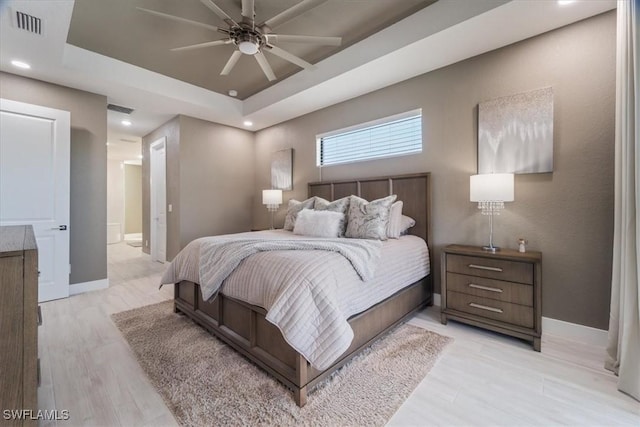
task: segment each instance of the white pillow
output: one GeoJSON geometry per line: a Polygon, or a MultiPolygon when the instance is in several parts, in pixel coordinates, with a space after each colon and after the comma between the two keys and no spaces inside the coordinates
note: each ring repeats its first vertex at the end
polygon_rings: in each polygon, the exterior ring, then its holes
{"type": "Polygon", "coordinates": [[[287,212],[285,219],[284,225],[284,229],[287,230],[292,231],[295,225],[296,219],[300,211],[304,209],[313,209],[315,201],[315,196],[303,201],[302,202],[294,199],[289,200],[287,212]]]}
{"type": "Polygon", "coordinates": [[[404,235],[408,234],[408,230],[412,227],[415,226],[416,222],[414,219],[408,216],[404,215],[402,215],[401,220],[400,235],[404,235]]]}
{"type": "Polygon", "coordinates": [[[397,201],[392,204],[390,211],[389,220],[387,227],[387,237],[390,238],[397,239],[401,236],[402,216],[403,201],[397,201]]]}
{"type": "Polygon", "coordinates": [[[298,213],[293,230],[293,234],[317,237],[321,237],[336,238],[340,236],[341,232],[341,226],[344,222],[344,214],[339,212],[325,211],[317,211],[309,209],[303,209],[298,213]]]}

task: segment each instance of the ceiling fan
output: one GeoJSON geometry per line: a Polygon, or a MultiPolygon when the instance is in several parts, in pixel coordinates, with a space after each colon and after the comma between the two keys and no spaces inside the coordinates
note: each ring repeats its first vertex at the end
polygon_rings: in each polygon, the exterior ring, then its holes
{"type": "Polygon", "coordinates": [[[277,42],[305,43],[332,46],[339,46],[342,41],[341,37],[332,37],[274,34],[272,29],[319,5],[328,0],[304,0],[290,8],[261,23],[256,26],[254,0],[242,0],[241,21],[237,22],[211,0],[199,0],[203,4],[219,17],[228,25],[227,29],[148,9],[137,7],[138,10],[160,17],[191,25],[202,27],[225,34],[227,38],[186,46],[170,49],[174,51],[182,51],[224,45],[234,44],[238,47],[232,54],[220,74],[229,75],[241,56],[245,54],[254,56],[263,72],[269,81],[277,80],[275,75],[263,52],[268,52],[303,68],[308,69],[314,67],[310,63],[273,44],[277,42]]]}

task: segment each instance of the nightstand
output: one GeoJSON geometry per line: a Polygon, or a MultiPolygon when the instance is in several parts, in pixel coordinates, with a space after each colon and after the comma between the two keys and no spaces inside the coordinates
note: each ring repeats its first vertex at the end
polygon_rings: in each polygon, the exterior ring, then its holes
{"type": "Polygon", "coordinates": [[[510,249],[503,249],[495,253],[486,252],[480,247],[457,245],[448,245],[442,254],[441,297],[441,321],[444,325],[450,319],[531,341],[535,351],[540,351],[541,323],[541,269],[542,253],[534,251],[523,253],[510,249]]]}

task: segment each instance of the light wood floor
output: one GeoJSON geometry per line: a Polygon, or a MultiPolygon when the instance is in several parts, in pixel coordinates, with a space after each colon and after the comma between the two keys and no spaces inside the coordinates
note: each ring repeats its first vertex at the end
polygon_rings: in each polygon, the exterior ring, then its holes
{"type": "MultiPolygon", "coordinates": [[[[552,336],[543,336],[542,353],[536,353],[524,342],[450,321],[447,326],[440,325],[437,308],[431,307],[414,318],[411,323],[455,338],[429,374],[389,422],[393,426],[462,425],[494,426],[536,425],[540,426],[559,425],[587,426],[640,425],[640,403],[615,390],[616,378],[602,368],[603,349],[571,342],[552,336]]],[[[157,289],[163,265],[153,262],[137,248],[117,243],[108,247],[110,288],[42,304],[44,323],[38,330],[43,379],[38,395],[40,409],[69,409],[71,420],[57,422],[59,426],[91,425],[106,426],[153,426],[176,425],[174,418],[144,374],[126,343],[110,319],[109,314],[172,298],[172,288],[157,289]]],[[[50,421],[43,425],[57,425],[50,421]]]]}

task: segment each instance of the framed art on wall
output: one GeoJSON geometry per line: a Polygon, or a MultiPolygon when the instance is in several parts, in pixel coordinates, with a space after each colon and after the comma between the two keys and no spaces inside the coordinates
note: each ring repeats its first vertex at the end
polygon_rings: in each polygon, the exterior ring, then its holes
{"type": "Polygon", "coordinates": [[[292,182],[292,166],[293,148],[277,151],[272,154],[271,163],[271,185],[272,189],[279,189],[288,191],[293,189],[292,182]]]}
{"type": "Polygon", "coordinates": [[[553,89],[549,87],[529,92],[512,95],[480,103],[478,109],[478,174],[493,173],[511,173],[520,174],[553,172],[553,89]]]}

